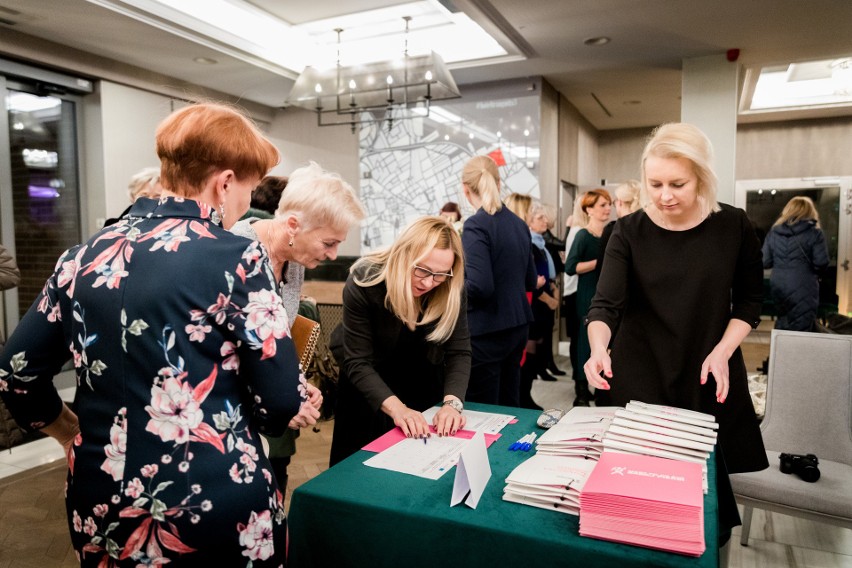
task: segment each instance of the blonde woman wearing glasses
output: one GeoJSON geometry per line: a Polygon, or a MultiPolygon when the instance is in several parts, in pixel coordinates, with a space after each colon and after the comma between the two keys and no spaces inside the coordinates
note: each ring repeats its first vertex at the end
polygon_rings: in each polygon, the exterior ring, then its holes
{"type": "Polygon", "coordinates": [[[460,235],[440,216],[418,218],[406,228],[391,247],[362,257],[353,266],[343,292],[343,324],[332,334],[332,349],[341,365],[339,391],[330,461],[333,466],[396,425],[407,437],[428,438],[434,430],[440,436],[451,435],[464,426],[463,403],[470,373],[471,353],[464,294],[464,267],[460,235]],[[443,403],[430,424],[422,414],[425,409],[443,403]]]}

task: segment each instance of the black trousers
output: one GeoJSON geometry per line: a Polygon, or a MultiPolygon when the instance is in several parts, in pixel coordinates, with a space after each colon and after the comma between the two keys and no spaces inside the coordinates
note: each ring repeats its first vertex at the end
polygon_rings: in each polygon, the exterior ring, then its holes
{"type": "Polygon", "coordinates": [[[528,336],[529,326],[524,325],[486,334],[471,337],[472,359],[471,373],[466,396],[467,401],[515,407],[519,407],[520,379],[520,363],[528,336]]]}

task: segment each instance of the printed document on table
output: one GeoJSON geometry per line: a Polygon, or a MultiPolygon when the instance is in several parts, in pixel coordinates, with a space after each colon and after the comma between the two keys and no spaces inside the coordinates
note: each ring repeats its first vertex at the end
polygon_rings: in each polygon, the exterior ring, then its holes
{"type": "Polygon", "coordinates": [[[458,463],[458,456],[471,440],[452,437],[438,437],[432,436],[424,444],[423,439],[408,438],[377,454],[364,462],[367,466],[399,472],[430,479],[436,480],[458,463]]]}
{"type": "MultiPolygon", "coordinates": [[[[494,434],[498,433],[516,417],[511,415],[476,411],[470,410],[464,410],[464,415],[466,418],[465,430],[494,434]]],[[[439,409],[438,407],[432,407],[422,413],[427,422],[431,424],[435,415],[439,409]]]]}

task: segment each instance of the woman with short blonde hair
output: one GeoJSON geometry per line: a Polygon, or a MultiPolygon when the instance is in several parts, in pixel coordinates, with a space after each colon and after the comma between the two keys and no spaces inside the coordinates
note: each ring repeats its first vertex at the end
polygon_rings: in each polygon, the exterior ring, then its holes
{"type": "Polygon", "coordinates": [[[422,412],[435,405],[444,402],[431,421],[437,435],[451,435],[464,426],[463,404],[470,371],[470,340],[464,296],[464,263],[459,234],[440,216],[420,217],[407,226],[391,246],[363,257],[353,265],[343,293],[343,325],[333,333],[332,348],[341,364],[339,397],[336,409],[330,464],[335,464],[394,426],[399,427],[407,437],[427,438],[430,434],[430,426],[422,412]]]}
{"type": "MultiPolygon", "coordinates": [[[[683,159],[688,160],[697,179],[697,195],[702,217],[721,210],[717,197],[718,179],[713,169],[713,149],[709,138],[697,127],[688,123],[667,123],[656,128],[652,133],[642,155],[640,168],[645,172],[645,164],[649,157],[664,159],[683,159]]],[[[643,177],[643,191],[641,197],[641,206],[646,207],[653,202],[647,187],[647,179],[643,177]]]]}

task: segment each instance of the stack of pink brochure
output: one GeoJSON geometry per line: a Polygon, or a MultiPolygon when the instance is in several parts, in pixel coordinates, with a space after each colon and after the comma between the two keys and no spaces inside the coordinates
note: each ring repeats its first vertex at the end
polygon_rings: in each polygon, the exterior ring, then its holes
{"type": "Polygon", "coordinates": [[[673,407],[649,404],[637,401],[630,401],[625,407],[617,410],[603,440],[603,450],[653,456],[700,464],[702,468],[702,489],[707,493],[707,461],[716,443],[718,425],[712,415],[673,407]]]}
{"type": "Polygon", "coordinates": [[[579,534],[583,536],[624,543],[692,556],[700,556],[705,551],[703,496],[701,485],[701,468],[699,464],[650,456],[619,453],[605,451],[587,480],[580,496],[579,534]]]}

